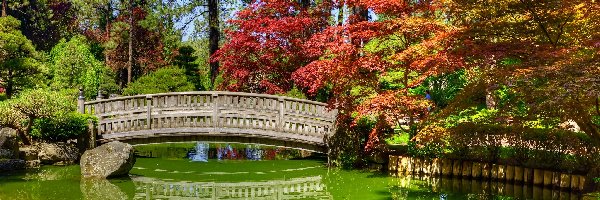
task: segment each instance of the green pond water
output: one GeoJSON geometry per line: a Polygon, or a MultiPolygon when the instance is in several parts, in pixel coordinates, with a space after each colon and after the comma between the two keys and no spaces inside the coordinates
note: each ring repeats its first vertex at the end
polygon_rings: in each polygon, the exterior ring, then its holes
{"type": "MultiPolygon", "coordinates": [[[[139,157],[128,178],[105,180],[81,180],[79,166],[45,166],[39,169],[5,173],[0,174],[0,200],[27,199],[355,199],[359,200],[378,199],[548,199],[583,199],[580,194],[546,188],[500,182],[484,182],[467,179],[440,178],[409,176],[396,177],[384,173],[352,170],[329,169],[325,167],[323,159],[263,160],[259,161],[243,160],[221,160],[211,159],[207,162],[193,162],[185,158],[186,151],[181,151],[180,155],[153,158],[139,157]]],[[[165,148],[148,148],[158,151],[165,148]]]]}

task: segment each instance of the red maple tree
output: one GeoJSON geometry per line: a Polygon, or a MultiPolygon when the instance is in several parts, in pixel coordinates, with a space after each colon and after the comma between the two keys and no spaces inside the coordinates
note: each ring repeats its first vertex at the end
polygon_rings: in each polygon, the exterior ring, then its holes
{"type": "Polygon", "coordinates": [[[411,1],[348,1],[346,6],[372,10],[377,14],[383,14],[387,18],[377,21],[355,20],[361,17],[356,15],[350,16],[350,23],[340,26],[330,27],[313,37],[305,46],[305,51],[307,55],[320,58],[297,70],[293,76],[295,83],[306,88],[309,94],[313,94],[325,87],[330,87],[333,94],[329,104],[338,109],[347,117],[355,113],[354,119],[359,119],[363,116],[374,116],[378,119],[374,129],[370,133],[366,148],[368,150],[377,146],[379,141],[380,131],[395,124],[398,120],[407,117],[413,119],[427,112],[427,108],[429,104],[423,96],[412,94],[408,90],[419,85],[428,77],[439,73],[452,71],[464,67],[462,58],[458,52],[460,45],[453,39],[461,30],[444,22],[443,16],[435,14],[440,10],[435,1],[419,1],[415,4],[411,1]],[[391,71],[398,71],[403,72],[402,89],[392,90],[383,89],[378,86],[380,77],[391,71]],[[366,92],[359,94],[351,94],[354,88],[372,88],[371,92],[366,92]],[[389,41],[391,37],[398,40],[390,44],[378,44],[378,41],[389,41]],[[365,101],[357,102],[358,98],[365,98],[365,101]],[[370,44],[376,48],[365,48],[370,44]]]}
{"type": "Polygon", "coordinates": [[[226,31],[227,41],[212,58],[213,61],[219,61],[225,81],[220,87],[228,90],[275,94],[287,92],[293,85],[291,74],[298,69],[316,58],[312,55],[304,54],[304,43],[314,34],[328,25],[327,19],[329,15],[327,2],[316,7],[304,7],[295,1],[277,0],[268,0],[266,1],[255,1],[246,8],[238,13],[237,19],[228,21],[236,28],[226,31]]]}

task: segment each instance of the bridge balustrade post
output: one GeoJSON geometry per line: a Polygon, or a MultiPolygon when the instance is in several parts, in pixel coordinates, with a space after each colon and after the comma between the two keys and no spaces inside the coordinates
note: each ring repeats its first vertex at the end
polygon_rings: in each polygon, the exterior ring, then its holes
{"type": "Polygon", "coordinates": [[[147,115],[147,129],[152,129],[152,110],[153,100],[152,95],[147,95],[146,98],[146,103],[147,111],[146,109],[147,115]]]}
{"type": "Polygon", "coordinates": [[[284,118],[285,116],[285,100],[283,97],[279,97],[278,102],[279,100],[279,116],[277,129],[281,132],[283,132],[285,124],[284,118]]]}
{"type": "Polygon", "coordinates": [[[78,103],[77,102],[78,108],[78,112],[82,114],[85,114],[85,98],[83,93],[83,89],[80,88],[79,90],[78,103]]]}
{"type": "Polygon", "coordinates": [[[214,131],[215,132],[217,132],[218,122],[219,105],[218,100],[219,102],[219,98],[218,94],[214,93],[216,94],[212,94],[213,106],[212,120],[214,131]]]}

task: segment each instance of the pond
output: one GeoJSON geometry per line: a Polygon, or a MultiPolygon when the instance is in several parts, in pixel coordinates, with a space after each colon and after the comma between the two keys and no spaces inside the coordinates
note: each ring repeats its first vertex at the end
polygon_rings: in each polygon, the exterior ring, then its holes
{"type": "MultiPolygon", "coordinates": [[[[352,170],[329,169],[323,165],[325,161],[322,157],[312,156],[305,158],[307,155],[296,151],[267,147],[260,148],[265,156],[261,160],[251,159],[240,150],[236,151],[238,157],[222,156],[220,160],[215,157],[219,150],[214,148],[208,151],[208,162],[193,162],[187,158],[194,146],[194,142],[189,144],[137,146],[139,156],[129,178],[105,180],[81,180],[79,166],[45,166],[39,169],[0,174],[0,200],[27,199],[362,199],[505,199],[583,199],[580,194],[546,188],[507,183],[479,181],[466,179],[438,178],[409,176],[395,177],[384,173],[352,170]]],[[[235,144],[230,150],[244,147],[235,144]]]]}

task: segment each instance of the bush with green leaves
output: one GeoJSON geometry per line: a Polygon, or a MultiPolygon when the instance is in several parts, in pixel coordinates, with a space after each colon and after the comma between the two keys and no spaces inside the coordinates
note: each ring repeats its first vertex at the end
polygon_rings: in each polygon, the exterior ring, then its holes
{"type": "Polygon", "coordinates": [[[41,119],[53,119],[68,115],[68,114],[76,111],[76,107],[75,96],[72,91],[67,90],[58,92],[45,89],[36,89],[24,91],[15,98],[1,102],[0,103],[0,126],[10,127],[16,130],[21,140],[24,144],[31,144],[30,134],[36,120],[41,119]]]}
{"type": "Polygon", "coordinates": [[[293,98],[302,99],[307,99],[306,95],[300,90],[296,87],[294,87],[289,91],[288,92],[281,94],[277,94],[280,96],[284,96],[293,98]]]}
{"type": "Polygon", "coordinates": [[[417,136],[410,142],[409,155],[424,157],[441,157],[459,160],[469,160],[483,162],[501,163],[536,168],[582,173],[600,164],[600,156],[597,149],[597,145],[587,134],[556,129],[520,127],[491,124],[462,123],[450,128],[430,126],[421,130],[417,136]]]}
{"type": "Polygon", "coordinates": [[[184,70],[180,68],[176,67],[165,67],[158,70],[147,75],[141,77],[134,82],[130,83],[127,88],[123,89],[123,95],[155,94],[157,93],[180,92],[190,91],[194,91],[194,84],[188,81],[187,77],[184,70]]]}
{"type": "Polygon", "coordinates": [[[76,112],[72,112],[62,116],[58,116],[50,118],[41,118],[35,120],[30,134],[33,138],[46,141],[50,141],[54,142],[61,141],[65,141],[71,139],[76,139],[80,135],[86,133],[88,130],[88,120],[95,120],[96,118],[90,115],[82,114],[76,112]]]}
{"type": "Polygon", "coordinates": [[[74,36],[67,42],[64,38],[50,51],[50,73],[52,76],[51,86],[55,89],[76,88],[74,89],[83,88],[86,98],[90,99],[96,96],[100,87],[105,92],[112,93],[117,92],[119,88],[114,79],[114,75],[111,70],[95,58],[90,46],[83,36],[74,36]]]}

